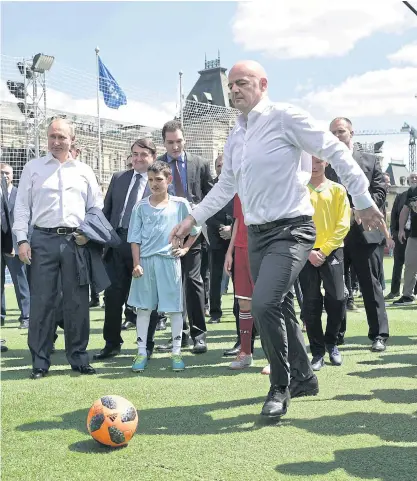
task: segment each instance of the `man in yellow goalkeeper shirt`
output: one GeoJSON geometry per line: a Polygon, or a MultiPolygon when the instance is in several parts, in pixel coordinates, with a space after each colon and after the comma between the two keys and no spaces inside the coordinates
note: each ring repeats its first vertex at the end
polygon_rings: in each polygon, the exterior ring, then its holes
{"type": "Polygon", "coordinates": [[[337,347],[336,342],[342,319],[345,314],[344,272],[343,249],[343,241],[350,228],[351,211],[346,191],[343,186],[327,179],[325,175],[326,163],[312,156],[312,174],[309,186],[311,201],[315,211],[313,218],[317,232],[316,241],[307,261],[299,276],[304,301],[303,310],[312,356],[312,370],[319,371],[324,365],[324,357],[327,350],[332,365],[338,366],[342,365],[342,357],[337,347]],[[323,309],[323,297],[321,291],[322,282],[325,293],[324,298],[324,306],[328,316],[326,330],[323,334],[321,317],[323,309]]]}

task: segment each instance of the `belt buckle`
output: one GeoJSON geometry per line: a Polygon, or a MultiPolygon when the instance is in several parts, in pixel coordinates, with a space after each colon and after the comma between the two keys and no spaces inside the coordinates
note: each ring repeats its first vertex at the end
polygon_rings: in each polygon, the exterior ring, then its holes
{"type": "Polygon", "coordinates": [[[67,234],[67,230],[66,227],[58,227],[56,231],[58,235],[65,235],[67,234]]]}

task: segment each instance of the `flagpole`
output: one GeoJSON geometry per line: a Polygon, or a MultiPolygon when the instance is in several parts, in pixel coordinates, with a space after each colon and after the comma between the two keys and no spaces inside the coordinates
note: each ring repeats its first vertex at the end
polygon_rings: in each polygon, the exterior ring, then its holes
{"type": "Polygon", "coordinates": [[[95,47],[96,57],[97,79],[97,108],[98,130],[98,180],[101,187],[102,181],[102,159],[101,136],[101,125],[100,112],[99,79],[100,75],[99,70],[99,47],[95,47]]]}
{"type": "Polygon", "coordinates": [[[180,110],[180,121],[182,127],[183,125],[183,100],[182,81],[182,77],[183,73],[181,70],[179,73],[179,90],[180,100],[179,104],[180,110]]]}

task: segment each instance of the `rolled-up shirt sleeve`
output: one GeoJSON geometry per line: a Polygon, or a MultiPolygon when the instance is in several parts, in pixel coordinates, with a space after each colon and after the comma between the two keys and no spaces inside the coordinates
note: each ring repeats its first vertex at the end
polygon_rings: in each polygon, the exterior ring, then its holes
{"type": "Polygon", "coordinates": [[[368,180],[360,167],[354,159],[350,150],[329,131],[325,131],[318,126],[316,121],[304,111],[290,105],[283,114],[282,127],[284,135],[288,135],[288,140],[296,146],[322,160],[329,162],[334,169],[351,196],[355,208],[359,210],[366,209],[375,204],[369,192],[369,184],[368,180]]]}
{"type": "Polygon", "coordinates": [[[25,240],[28,240],[28,234],[31,209],[32,186],[31,173],[31,164],[29,163],[24,166],[20,179],[14,209],[14,221],[12,230],[16,237],[17,242],[25,240]]]}
{"type": "Polygon", "coordinates": [[[194,208],[191,215],[193,216],[196,221],[197,225],[201,226],[204,222],[215,214],[225,206],[234,196],[236,192],[236,182],[232,167],[232,163],[230,151],[230,144],[233,133],[232,131],[224,147],[222,171],[218,181],[199,204],[194,208]]]}

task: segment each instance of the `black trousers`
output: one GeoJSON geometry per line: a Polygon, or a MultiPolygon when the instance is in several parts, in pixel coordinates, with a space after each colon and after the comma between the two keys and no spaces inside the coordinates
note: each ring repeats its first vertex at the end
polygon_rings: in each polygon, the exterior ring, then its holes
{"type": "Polygon", "coordinates": [[[50,365],[50,356],[54,340],[56,325],[59,290],[62,285],[62,313],[64,321],[65,347],[68,362],[73,366],[89,364],[89,358],[86,351],[89,339],[89,285],[79,286],[75,253],[76,245],[72,235],[66,236],[45,232],[35,229],[31,240],[32,258],[30,278],[30,291],[31,299],[28,343],[32,356],[33,367],[48,370],[50,365]],[[61,278],[61,286],[59,282],[59,274],[61,278]]]}
{"type": "Polygon", "coordinates": [[[202,237],[201,242],[201,275],[203,283],[204,289],[204,305],[207,310],[210,308],[209,302],[210,298],[210,254],[208,244],[204,237],[202,237]]]}
{"type": "MultiPolygon", "coordinates": [[[[347,265],[352,264],[356,272],[361,290],[369,328],[368,333],[369,339],[373,341],[378,338],[385,339],[389,338],[389,328],[387,315],[381,282],[381,273],[382,263],[380,246],[377,244],[364,244],[357,242],[349,235],[345,238],[344,254],[347,265]]],[[[346,332],[346,326],[342,322],[341,332],[346,332]]]]}
{"type": "Polygon", "coordinates": [[[343,255],[343,248],[339,248],[331,253],[321,267],[315,267],[308,260],[300,274],[299,278],[303,294],[304,312],[304,317],[312,355],[324,357],[326,346],[335,346],[345,310],[344,268],[343,255]],[[323,333],[322,319],[323,303],[323,297],[321,291],[322,282],[325,291],[324,304],[327,314],[327,324],[325,333],[323,333]]]}
{"type": "Polygon", "coordinates": [[[227,241],[215,247],[219,247],[215,249],[210,249],[210,316],[214,319],[220,319],[222,316],[221,302],[222,292],[222,284],[225,258],[227,250],[229,246],[229,241],[227,241]]]}
{"type": "MultiPolygon", "coordinates": [[[[112,284],[105,291],[105,317],[103,331],[103,336],[107,346],[116,347],[120,346],[123,342],[121,334],[123,307],[128,298],[132,277],[133,265],[133,261],[130,243],[127,242],[127,231],[117,230],[118,234],[123,242],[117,249],[110,249],[106,257],[106,269],[112,284]]],[[[153,351],[153,337],[159,317],[157,311],[152,311],[147,342],[147,349],[153,351]]],[[[127,312],[127,314],[132,317],[131,322],[136,322],[136,316],[133,311],[127,312]]]]}
{"type": "Polygon", "coordinates": [[[248,227],[249,255],[252,276],[255,284],[252,301],[252,311],[261,340],[263,348],[271,368],[270,380],[272,385],[288,386],[291,377],[300,380],[310,379],[313,375],[302,332],[296,317],[293,305],[293,295],[291,290],[301,270],[304,266],[315,241],[315,227],[313,222],[304,218],[297,218],[284,225],[279,226],[260,232],[248,227]]]}
{"type": "Polygon", "coordinates": [[[204,311],[205,311],[205,299],[204,286],[201,274],[201,257],[202,253],[201,244],[201,240],[197,239],[195,243],[186,255],[181,258],[181,262],[184,292],[184,310],[183,314],[184,320],[184,330],[188,330],[188,326],[186,320],[188,313],[188,317],[190,332],[190,336],[194,339],[198,336],[206,332],[206,327],[204,311]]]}

